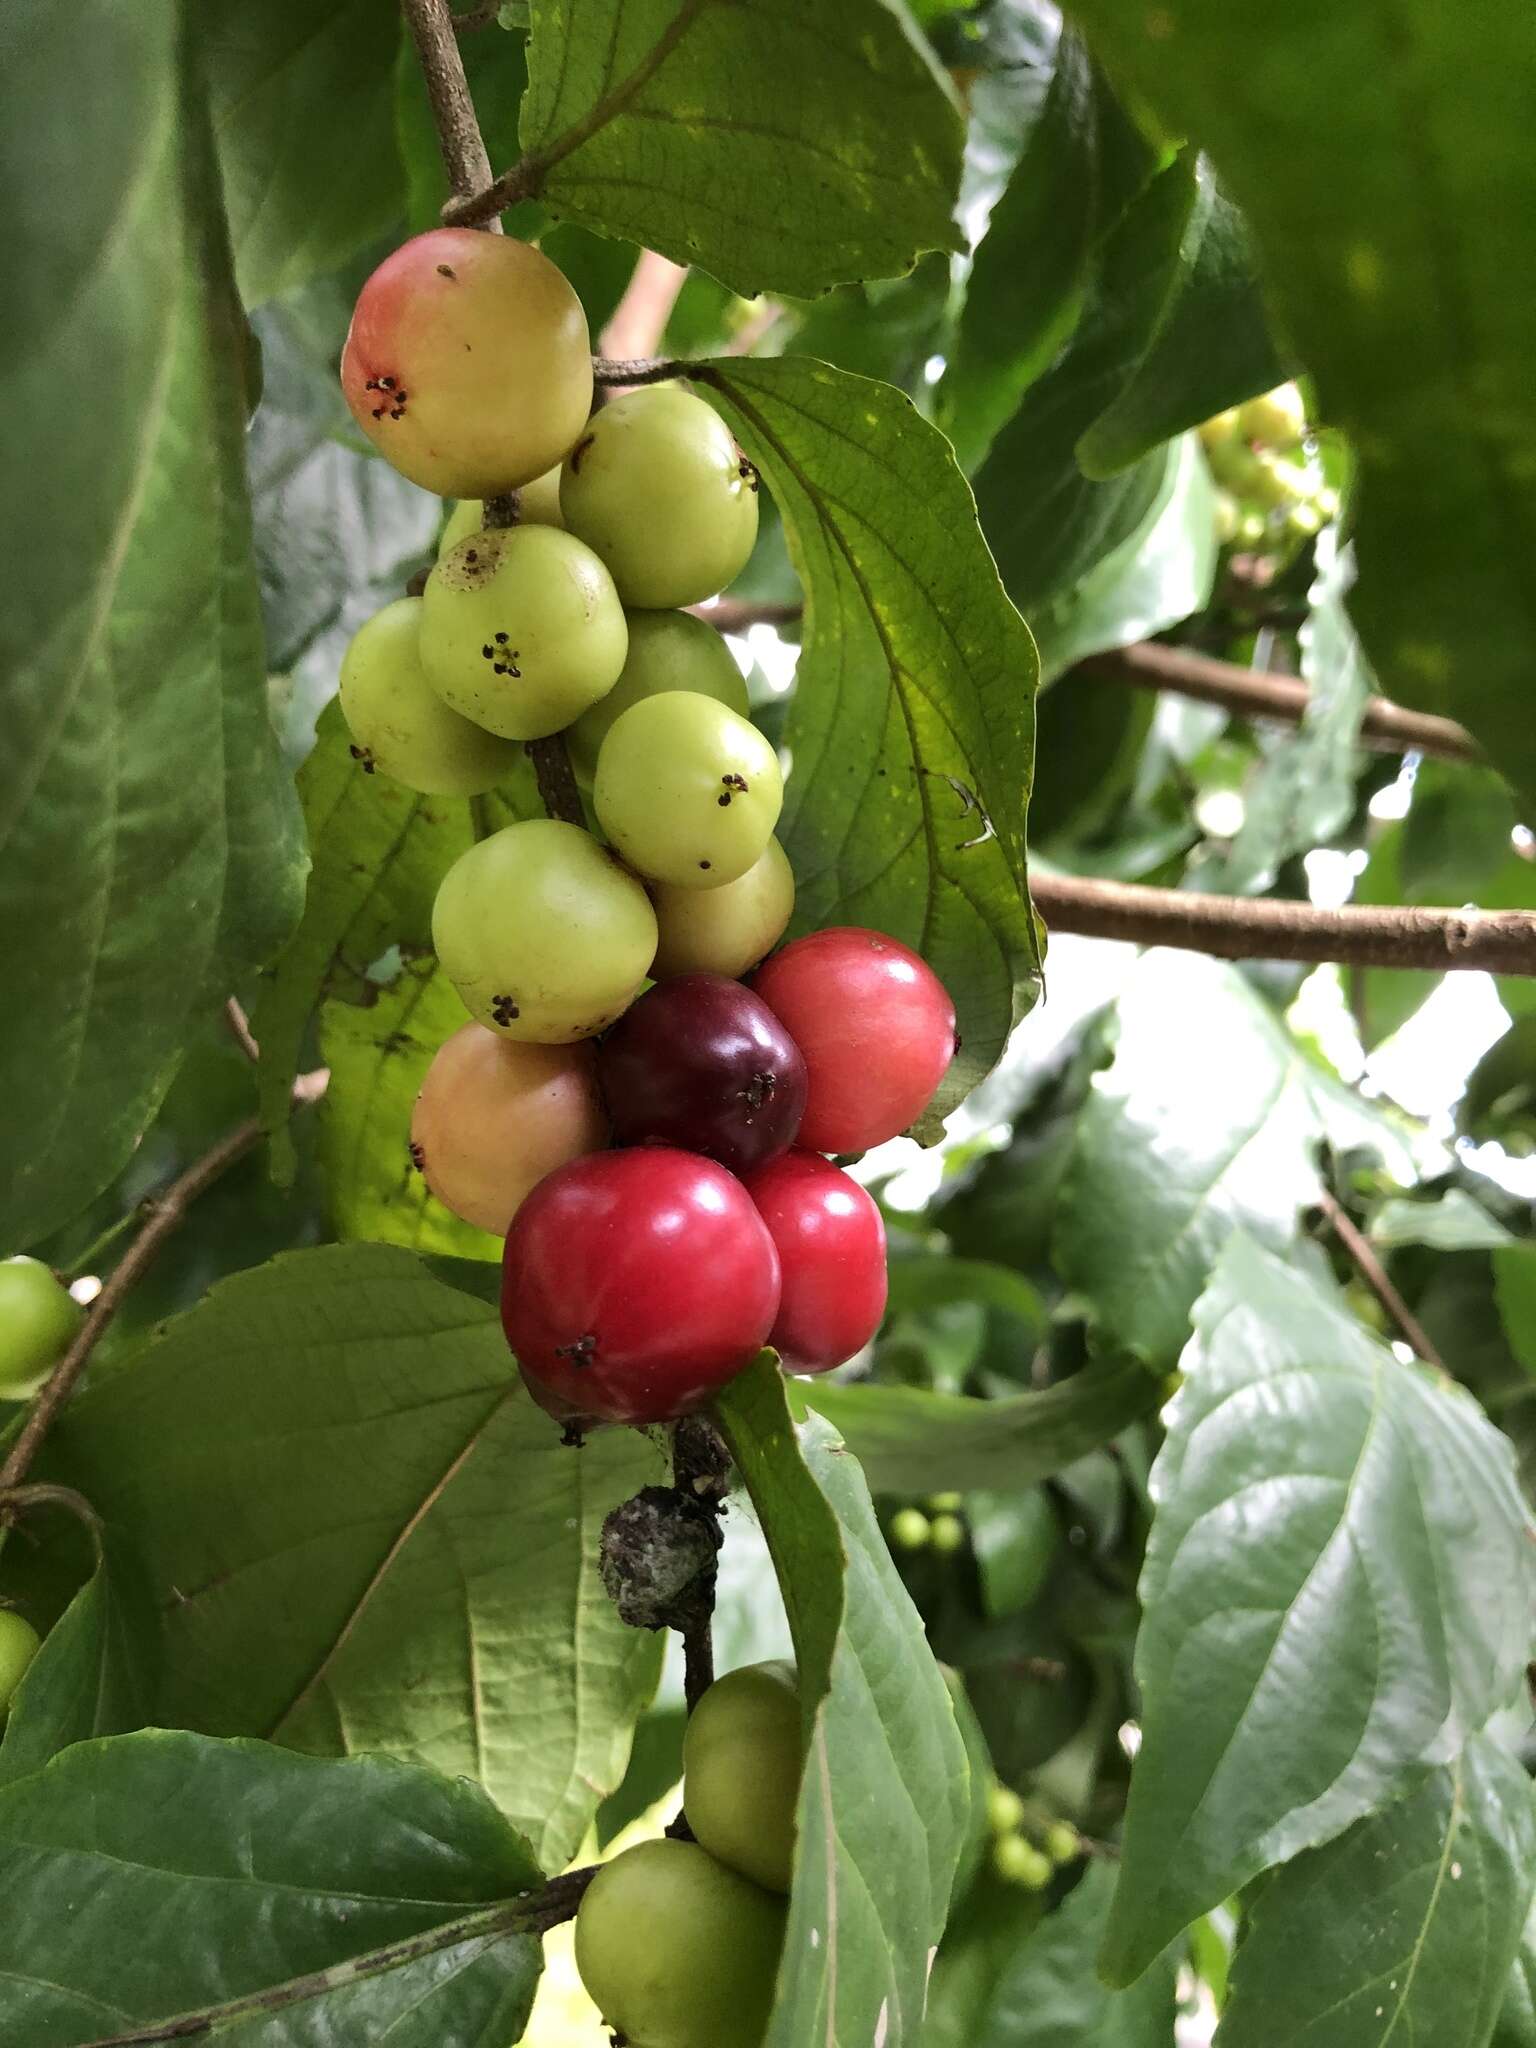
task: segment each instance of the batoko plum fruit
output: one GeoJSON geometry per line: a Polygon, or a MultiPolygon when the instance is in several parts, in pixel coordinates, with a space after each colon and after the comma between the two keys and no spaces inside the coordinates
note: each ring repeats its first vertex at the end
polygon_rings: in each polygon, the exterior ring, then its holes
{"type": "Polygon", "coordinates": [[[349,408],[363,432],[402,475],[440,496],[480,498],[520,486],[560,463],[586,426],[592,395],[589,328],[579,299],[561,272],[538,251],[518,240],[468,229],[441,227],[411,238],[382,262],[361,289],[343,351],[340,377],[349,408]]]}
{"type": "Polygon", "coordinates": [[[661,982],[641,996],[604,1038],[598,1051],[598,1076],[618,1144],[659,1143],[701,1153],[740,1173],[774,1158],[793,1142],[806,1103],[805,1065],[798,1048],[768,1007],[740,983],[714,974],[695,974],[661,982]]]}
{"type": "Polygon", "coordinates": [[[743,456],[725,423],[704,400],[673,383],[627,393],[604,406],[588,423],[566,458],[561,479],[561,503],[566,525],[605,559],[627,606],[671,609],[697,602],[720,591],[740,573],[752,552],[758,528],[758,472],[743,456]]]}
{"type": "Polygon", "coordinates": [[[795,888],[792,868],[778,840],[771,837],[760,859],[738,880],[710,891],[655,885],[651,892],[658,924],[658,948],[651,974],[658,980],[675,975],[702,971],[737,977],[755,967],[780,940],[794,910],[795,888]]]}
{"type": "Polygon", "coordinates": [[[433,939],[439,961],[471,1013],[482,1023],[513,1040],[558,1045],[593,1036],[617,1018],[638,992],[655,952],[656,920],[643,888],[584,829],[556,820],[527,820],[507,827],[469,848],[451,867],[439,887],[433,910],[433,939]]]}
{"type": "Polygon", "coordinates": [[[446,704],[491,732],[524,742],[559,730],[612,688],[623,667],[629,638],[624,614],[606,569],[589,548],[556,527],[529,525],[474,534],[439,559],[428,577],[422,599],[420,654],[429,682],[446,704]]]}
{"type": "MultiPolygon", "coordinates": [[[[556,467],[520,487],[517,494],[517,524],[564,527],[559,505],[559,471],[556,467]]],[[[483,500],[465,498],[457,504],[445,524],[437,545],[437,555],[441,557],[474,535],[487,530],[483,500]]]]}
{"type": "Polygon", "coordinates": [[[795,1670],[780,1660],[741,1668],[716,1680],[702,1695],[687,1722],[684,1740],[683,1809],[699,1845],[720,1862],[770,1891],[789,1893],[796,1831],[795,1815],[803,1763],[802,1719],[795,1670]]]}
{"type": "Polygon", "coordinates": [[[582,1982],[610,2030],[636,2048],[760,2048],[768,2020],[785,1927],[786,1902],[725,1867],[695,1843],[664,1839],[637,1844],[601,1867],[582,1897],[576,1920],[573,1952],[582,1982]]]}
{"type": "Polygon", "coordinates": [[[0,1608],[0,1720],[4,1719],[13,1698],[41,1645],[41,1638],[26,1618],[12,1608],[0,1608]]]}
{"type": "Polygon", "coordinates": [[[890,937],[862,928],[831,927],[797,939],[766,961],[754,977],[755,990],[782,1021],[806,1057],[809,1099],[797,1142],[807,1150],[852,1154],[886,1141],[907,1129],[929,1104],[956,1051],[955,1012],[947,991],[920,956],[890,937]]]}
{"type": "Polygon", "coordinates": [[[49,1266],[32,1257],[18,1256],[0,1262],[0,1400],[28,1400],[69,1346],[85,1314],[49,1266]]]}
{"type": "Polygon", "coordinates": [[[571,725],[566,736],[573,766],[580,779],[590,785],[603,739],[619,715],[643,699],[678,689],[713,698],[745,718],[749,707],[746,683],[721,634],[688,612],[632,612],[628,615],[629,641],[624,668],[612,689],[571,725]]]}
{"type": "Polygon", "coordinates": [[[448,706],[429,684],[420,659],[421,599],[405,596],[385,606],[359,629],[343,657],[339,687],[340,704],[354,743],[353,752],[370,772],[376,769],[411,788],[427,794],[466,796],[485,792],[510,775],[520,753],[517,744],[491,734],[448,706]]]}
{"type": "Polygon", "coordinates": [[[686,1151],[647,1146],[592,1155],[557,1169],[524,1201],[507,1235],[503,1267],[502,1318],[506,1336],[524,1374],[581,1415],[619,1423],[659,1423],[694,1411],[756,1356],[767,1338],[779,1305],[779,1262],[767,1229],[741,1183],[715,1162],[686,1151]]]}
{"type": "Polygon", "coordinates": [[[746,1186],[774,1241],[781,1265],[781,1304],[769,1339],[789,1371],[812,1373],[829,1370],[855,1355],[874,1335],[884,1314],[887,1296],[886,1236],[879,1208],[863,1186],[816,1153],[794,1149],[746,1176],[746,1186]]]}
{"type": "Polygon", "coordinates": [[[619,716],[601,744],[593,787],[594,804],[601,827],[625,862],[650,879],[682,888],[713,889],[740,878],[762,857],[782,806],[782,776],[774,748],[749,721],[719,702],[690,691],[674,690],[643,699],[619,716]]]}
{"type": "Polygon", "coordinates": [[[608,1124],[597,1085],[594,1051],[589,1044],[551,1045],[517,1043],[473,1021],[447,1039],[432,1059],[416,1102],[411,1123],[411,1157],[433,1194],[462,1220],[503,1236],[523,1200],[548,1173],[572,1159],[601,1149],[608,1140],[608,1124]]]}

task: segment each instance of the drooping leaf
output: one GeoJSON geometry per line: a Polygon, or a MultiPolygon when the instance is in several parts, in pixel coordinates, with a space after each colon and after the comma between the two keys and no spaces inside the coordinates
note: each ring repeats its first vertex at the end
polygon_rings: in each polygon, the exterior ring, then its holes
{"type": "Polygon", "coordinates": [[[1156,1512],[1140,1590],[1145,1614],[1136,1654],[1144,1738],[1132,1777],[1121,1874],[1104,1960],[1111,1981],[1130,1982],[1178,1930],[1263,1870],[1323,1843],[1413,1785],[1422,1766],[1448,1763],[1512,1692],[1529,1653],[1536,1553],[1509,1446],[1455,1384],[1399,1362],[1336,1302],[1244,1236],[1231,1237],[1196,1313],[1196,1331],[1152,1481],[1156,1512]]]}
{"type": "Polygon", "coordinates": [[[1208,159],[1194,159],[1191,204],[1180,241],[1177,280],[1128,382],[1080,440],[1077,451],[1085,474],[1095,478],[1114,475],[1173,436],[1194,427],[1225,408],[1274,387],[1288,373],[1271,336],[1255,275],[1247,230],[1241,215],[1219,188],[1208,159]]]}
{"type": "Polygon", "coordinates": [[[509,2042],[521,2035],[539,1972],[539,1945],[516,1898],[540,1880],[527,1847],[476,1788],[379,1757],[323,1762],[259,1744],[156,1730],[77,1745],[43,1771],[0,1788],[0,1884],[8,1901],[9,1945],[3,1977],[8,2038],[19,2048],[67,2048],[200,2011],[233,2048],[339,2048],[387,2039],[400,2048],[435,2048],[444,2041],[509,2042]],[[281,1983],[292,1995],[275,2006],[269,1997],[281,1983]]]}
{"type": "Polygon", "coordinates": [[[1519,111],[1536,91],[1536,16],[1515,5],[1449,10],[1434,0],[1369,0],[1350,6],[1303,0],[1261,36],[1224,0],[1182,0],[1150,10],[1137,0],[1081,0],[1075,11],[1102,55],[1176,128],[1208,150],[1250,226],[1281,323],[1316,382],[1321,417],[1347,431],[1360,459],[1357,542],[1361,575],[1350,604],[1383,690],[1395,700],[1462,720],[1528,799],[1536,792],[1536,722],[1528,715],[1532,596],[1526,540],[1536,485],[1536,396],[1529,377],[1536,313],[1516,226],[1536,208],[1536,164],[1524,143],[1519,111]]]}
{"type": "Polygon", "coordinates": [[[770,289],[808,297],[836,283],[904,273],[923,250],[958,246],[950,214],[958,188],[963,124],[941,71],[898,11],[879,0],[847,0],[831,11],[810,0],[534,0],[521,134],[532,190],[557,214],[697,265],[744,294],[770,289]]]}
{"type": "Polygon", "coordinates": [[[321,1151],[330,1217],[339,1236],[401,1245],[420,1252],[496,1261],[501,1258],[502,1240],[459,1219],[431,1195],[409,1152],[410,1111],[438,1046],[465,1023],[464,1006],[431,955],[405,962],[398,975],[365,1005],[332,999],[321,1008],[320,1051],[331,1078],[320,1107],[321,1151]]]}
{"type": "Polygon", "coordinates": [[[995,205],[972,266],[956,340],[937,397],[936,419],[953,442],[962,468],[974,469],[1027,388],[1048,366],[1079,317],[1094,245],[1114,222],[1153,169],[1153,152],[1122,108],[1077,35],[1067,28],[1055,48],[1054,69],[1007,187],[995,205]]]}
{"type": "Polygon", "coordinates": [[[1154,950],[1137,962],[1117,1005],[1119,1037],[1114,1062],[1094,1079],[1061,1192],[1056,1244],[1063,1276],[1084,1295],[1110,1338],[1154,1363],[1171,1364],[1189,1331],[1189,1313],[1229,1232],[1239,1227],[1278,1250],[1298,1244],[1300,1213],[1315,1199],[1320,1183],[1317,1150],[1322,1140],[1371,1146],[1394,1166],[1403,1182],[1415,1178],[1412,1153],[1391,1122],[1310,1061],[1236,969],[1196,956],[1154,950]]]}
{"type": "MultiPolygon", "coordinates": [[[[1209,600],[1217,566],[1214,485],[1194,438],[1184,435],[1168,445],[1162,484],[1137,529],[1093,566],[1077,583],[1033,611],[1031,623],[1040,651],[1043,682],[1055,677],[1068,665],[1097,653],[1146,640],[1202,610],[1209,600]]],[[[1130,719],[1150,709],[1134,703],[1126,711],[1130,719]]]]}
{"type": "Polygon", "coordinates": [[[829,1418],[859,1461],[874,1492],[900,1494],[975,1487],[1022,1488],[1056,1473],[1152,1411],[1160,1397],[1157,1379],[1135,1360],[1098,1364],[1051,1388],[990,1401],[914,1387],[806,1382],[796,1388],[803,1403],[829,1418]]]}
{"type": "Polygon", "coordinates": [[[894,390],[800,359],[713,362],[700,374],[767,479],[785,519],[806,599],[804,645],[785,738],[794,762],[780,830],[796,872],[798,928],[857,923],[888,932],[923,952],[955,1000],[963,1045],[941,1094],[940,1108],[952,1107],[995,1063],[1012,1024],[1032,1000],[1039,962],[1025,871],[1024,818],[1032,767],[1033,643],[998,583],[965,486],[944,439],[894,390]]]}
{"type": "Polygon", "coordinates": [[[150,1715],[158,1623],[132,1565],[114,1549],[101,1552],[93,1573],[46,1636],[12,1704],[0,1743],[0,1787],[39,1769],[61,1750],[91,1738],[127,1733],[144,1726],[150,1715]]]}
{"type": "Polygon", "coordinates": [[[1304,2040],[1314,2048],[1384,2048],[1388,2042],[1426,2040],[1441,2048],[1483,2048],[1511,1983],[1536,1869],[1536,1825],[1530,1781],[1518,1762],[1486,1736],[1478,1735],[1454,1763],[1426,1773],[1416,1788],[1326,1845],[1290,1862],[1261,1893],[1237,1955],[1227,2008],[1217,2035],[1219,2048],[1269,2048],[1278,2040],[1304,2040]]]}
{"type": "Polygon", "coordinates": [[[818,1418],[792,1424],[782,1375],[770,1357],[735,1381],[720,1404],[721,1419],[774,1560],[795,1646],[807,1724],[808,1753],[799,1804],[795,1878],[777,1999],[764,2048],[801,2048],[807,2041],[882,2041],[889,2048],[914,2048],[920,2027],[930,1954],[939,1941],[970,1816],[969,1770],[950,1695],[924,1641],[922,1623],[895,1573],[859,1471],[831,1427],[818,1418]]]}
{"type": "Polygon", "coordinates": [[[108,1523],[131,1529],[165,1613],[164,1670],[155,1712],[164,1722],[220,1734],[255,1734],[319,1754],[380,1749],[480,1781],[554,1868],[573,1852],[598,1801],[621,1777],[634,1717],[655,1683],[656,1642],[619,1624],[594,1567],[596,1535],[608,1508],[658,1474],[659,1454],[633,1431],[604,1431],[575,1454],[519,1387],[492,1305],[434,1280],[415,1257],[382,1246],[345,1246],[289,1255],[227,1282],[69,1408],[50,1441],[42,1469],[83,1491],[108,1523]]]}
{"type": "Polygon", "coordinates": [[[278,947],[296,915],[303,860],[296,807],[269,731],[242,462],[247,367],[243,324],[232,288],[211,148],[171,0],[122,9],[92,0],[64,11],[23,0],[0,20],[0,67],[27,131],[9,159],[8,342],[0,377],[13,475],[0,532],[10,591],[0,648],[7,721],[0,761],[0,939],[13,971],[4,1034],[9,1170],[0,1193],[0,1244],[23,1246],[68,1220],[120,1171],[172,1077],[197,1008],[278,947]],[[83,430],[82,393],[110,393],[83,430]],[[79,148],[79,108],[92,108],[90,148],[79,148]]]}
{"type": "Polygon", "coordinates": [[[373,0],[266,0],[257,8],[242,0],[204,0],[193,10],[203,53],[238,280],[245,305],[254,305],[341,264],[358,249],[386,232],[404,209],[405,179],[394,143],[394,70],[401,25],[373,0]]]}
{"type": "MultiPolygon", "coordinates": [[[[333,702],[321,716],[315,748],[298,776],[314,861],[302,923],[266,979],[252,1023],[261,1049],[260,1094],[263,1121],[273,1136],[275,1171],[292,1170],[286,1134],[290,1092],[309,1018],[325,994],[367,1002],[372,994],[366,971],[393,945],[410,954],[430,947],[431,906],[443,873],[476,836],[475,815],[468,800],[419,795],[379,773],[365,773],[349,753],[349,735],[338,704],[333,702]]],[[[484,822],[495,827],[532,812],[537,800],[530,775],[521,772],[508,789],[479,800],[484,822]]]]}

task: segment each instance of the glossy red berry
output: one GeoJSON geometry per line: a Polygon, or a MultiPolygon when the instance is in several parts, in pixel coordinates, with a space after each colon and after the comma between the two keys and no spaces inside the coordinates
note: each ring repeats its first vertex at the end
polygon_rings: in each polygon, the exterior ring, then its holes
{"type": "Polygon", "coordinates": [[[874,1146],[905,1131],[927,1108],[956,1051],[955,1013],[949,995],[924,960],[894,939],[863,928],[833,927],[797,939],[769,959],[752,979],[755,991],[783,1023],[805,1057],[808,1080],[807,1105],[796,1142],[804,1148],[825,1153],[852,1153],[874,1146]]]}
{"type": "Polygon", "coordinates": [[[702,1153],[744,1173],[783,1152],[794,1140],[806,1102],[806,1068],[798,1047],[772,1011],[743,984],[715,974],[695,973],[658,983],[633,1005],[600,1043],[598,1078],[619,1144],[660,1143],[702,1153]]]}
{"type": "Polygon", "coordinates": [[[578,1414],[621,1423],[658,1423],[693,1411],[750,1362],[766,1341],[779,1305],[779,1264],[769,1232],[740,1182],[714,1162],[684,1151],[649,1146],[582,1157],[553,1172],[520,1207],[506,1239],[501,1320],[524,1375],[578,1414]]]}
{"type": "Polygon", "coordinates": [[[796,1149],[747,1176],[746,1187],[764,1220],[780,1257],[781,1306],[768,1340],[790,1371],[812,1373],[828,1370],[855,1355],[872,1337],[882,1321],[887,1297],[886,1236],[880,1209],[861,1185],[817,1154],[796,1149]]]}

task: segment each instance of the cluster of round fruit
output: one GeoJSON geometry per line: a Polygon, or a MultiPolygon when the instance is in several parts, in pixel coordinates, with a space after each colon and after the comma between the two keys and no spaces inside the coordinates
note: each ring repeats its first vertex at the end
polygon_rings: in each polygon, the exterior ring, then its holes
{"type": "Polygon", "coordinates": [[[929,1550],[941,1557],[953,1556],[964,1548],[967,1538],[966,1526],[962,1517],[963,1499],[958,1492],[944,1492],[929,1496],[924,1507],[906,1506],[894,1510],[888,1525],[888,1535],[894,1549],[911,1552],[929,1550]]]}
{"type": "Polygon", "coordinates": [[[692,1840],[667,1838],[630,1847],[600,1869],[581,1900],[575,1927],[575,1956],[581,1979],[608,2026],[635,2048],[757,2048],[765,2032],[784,1933],[803,1750],[801,1711],[793,1669],[779,1662],[738,1669],[717,1681],[701,1698],[688,1721],[684,1747],[683,1811],[692,1840]]]}
{"type": "Polygon", "coordinates": [[[992,1837],[991,1861],[995,1873],[1006,1882],[1034,1891],[1045,1890],[1058,1866],[1076,1861],[1084,1851],[1081,1838],[1070,1822],[1058,1818],[1035,1825],[1023,1800],[1015,1790],[999,1781],[994,1781],[987,1792],[987,1818],[992,1837]]]}
{"type": "Polygon", "coordinates": [[[339,696],[361,761],[427,793],[477,795],[505,779],[519,746],[561,733],[598,831],[560,819],[523,820],[480,839],[444,875],[432,914],[436,956],[475,1020],[438,1050],[412,1118],[412,1156],[434,1194],[464,1219],[505,1236],[504,1325],[527,1382],[564,1423],[662,1421],[695,1409],[770,1341],[793,1370],[821,1371],[852,1355],[871,1335],[885,1304],[884,1226],[868,1194],[820,1154],[861,1150],[903,1131],[928,1104],[955,1050],[953,1005],[923,961],[880,933],[839,928],[796,941],[741,984],[781,939],[794,905],[794,878],[773,833],[784,793],[777,753],[749,719],[740,671],[718,634],[683,608],[715,594],[743,568],[757,534],[757,475],[711,407],[674,384],[635,390],[592,413],[593,381],[581,304],[557,270],[527,245],[467,230],[434,230],[397,249],[363,286],[343,356],[342,382],[358,424],[405,476],[461,502],[420,597],[398,600],[362,627],[344,659],[339,696]]]}
{"type": "Polygon", "coordinates": [[[1307,421],[1302,393],[1290,382],[1208,419],[1198,430],[1217,489],[1217,532],[1222,544],[1277,553],[1314,537],[1338,513],[1338,495],[1325,484],[1319,467],[1305,456],[1307,421]]]}

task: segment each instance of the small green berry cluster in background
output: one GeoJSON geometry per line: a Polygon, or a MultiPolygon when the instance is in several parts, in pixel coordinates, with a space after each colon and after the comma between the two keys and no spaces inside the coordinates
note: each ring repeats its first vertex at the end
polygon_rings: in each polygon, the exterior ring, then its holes
{"type": "Polygon", "coordinates": [[[888,1525],[889,1540],[893,1549],[911,1552],[930,1550],[937,1556],[955,1556],[967,1543],[967,1530],[961,1514],[962,1496],[954,1491],[930,1495],[923,1506],[908,1506],[894,1511],[888,1525]]]}
{"type": "Polygon", "coordinates": [[[991,1859],[996,1876],[1029,1891],[1044,1891],[1058,1867],[1076,1860],[1082,1853],[1081,1837],[1071,1823],[1059,1818],[1040,1820],[1016,1791],[999,1781],[994,1781],[987,1793],[987,1815],[993,1837],[991,1859]]]}
{"type": "Polygon", "coordinates": [[[1284,559],[1320,531],[1338,512],[1338,494],[1327,485],[1321,467],[1307,448],[1308,425],[1301,392],[1290,382],[1208,419],[1198,431],[1217,490],[1217,532],[1221,545],[1284,559]]]}

